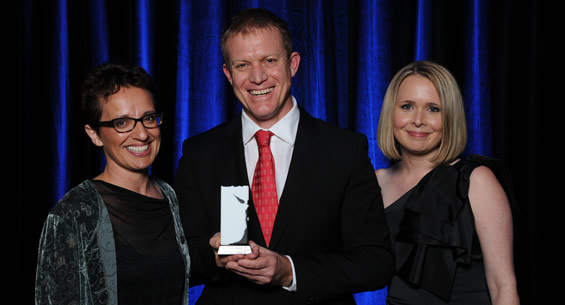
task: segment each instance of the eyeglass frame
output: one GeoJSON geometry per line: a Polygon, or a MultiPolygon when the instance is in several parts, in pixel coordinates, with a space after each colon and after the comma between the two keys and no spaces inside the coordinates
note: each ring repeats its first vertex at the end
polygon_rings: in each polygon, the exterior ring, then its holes
{"type": "Polygon", "coordinates": [[[152,129],[160,127],[162,123],[163,113],[158,113],[154,112],[156,113],[150,113],[143,116],[139,118],[124,117],[120,117],[109,121],[101,121],[96,124],[96,126],[101,127],[99,126],[106,127],[112,127],[116,132],[121,133],[125,133],[130,132],[136,128],[137,122],[141,122],[142,126],[147,129],[152,129]],[[115,123],[116,121],[121,120],[126,120],[129,119],[134,121],[132,128],[126,131],[120,131],[116,128],[115,123]],[[150,116],[154,116],[159,119],[158,120],[158,125],[154,127],[148,127],[143,123],[145,118],[149,117],[150,116]]]}

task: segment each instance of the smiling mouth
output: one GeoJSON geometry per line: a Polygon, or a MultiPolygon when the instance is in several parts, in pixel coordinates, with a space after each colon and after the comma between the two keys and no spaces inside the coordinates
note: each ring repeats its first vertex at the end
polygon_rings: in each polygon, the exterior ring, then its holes
{"type": "Polygon", "coordinates": [[[259,90],[250,90],[248,91],[251,95],[256,96],[260,96],[265,95],[269,93],[274,90],[274,87],[272,87],[268,88],[259,90]]]}
{"type": "Polygon", "coordinates": [[[140,153],[144,152],[148,149],[149,145],[144,145],[142,146],[127,146],[126,149],[132,152],[136,153],[140,153]]]}
{"type": "Polygon", "coordinates": [[[414,138],[424,138],[428,136],[428,133],[420,132],[408,132],[409,135],[414,138]]]}

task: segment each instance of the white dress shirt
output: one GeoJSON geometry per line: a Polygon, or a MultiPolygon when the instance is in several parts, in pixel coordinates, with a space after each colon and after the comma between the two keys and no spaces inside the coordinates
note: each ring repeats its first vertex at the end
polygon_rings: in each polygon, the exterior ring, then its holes
{"type": "MultiPolygon", "coordinates": [[[[271,151],[273,155],[275,166],[275,176],[278,200],[280,200],[288,174],[296,137],[300,115],[296,100],[292,97],[293,108],[287,114],[270,128],[266,130],[269,130],[275,135],[271,136],[270,145],[271,151]]],[[[252,121],[246,113],[242,110],[242,136],[243,140],[246,165],[249,182],[252,185],[255,168],[258,158],[258,146],[254,136],[256,132],[262,128],[252,121]]],[[[291,258],[287,256],[291,262],[293,275],[293,280],[290,287],[282,287],[291,291],[296,291],[296,275],[294,265],[291,258]]]]}
{"type": "MultiPolygon", "coordinates": [[[[273,155],[275,166],[275,175],[278,199],[280,200],[284,187],[290,164],[294,147],[300,114],[294,97],[292,97],[293,107],[286,115],[269,129],[267,129],[275,135],[271,137],[270,146],[273,155]]],[[[252,121],[246,113],[242,110],[242,132],[245,158],[249,183],[252,184],[255,169],[258,158],[258,146],[254,136],[256,132],[262,128],[252,121]]]]}

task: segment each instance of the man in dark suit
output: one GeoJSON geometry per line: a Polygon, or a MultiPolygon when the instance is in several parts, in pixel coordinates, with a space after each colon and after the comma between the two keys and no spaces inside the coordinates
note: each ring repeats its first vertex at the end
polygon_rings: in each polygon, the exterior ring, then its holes
{"type": "Polygon", "coordinates": [[[277,16],[263,9],[249,9],[233,17],[222,36],[222,50],[225,61],[223,70],[243,108],[241,116],[185,141],[177,175],[176,188],[188,240],[192,263],[191,284],[206,284],[198,304],[355,304],[352,293],[383,288],[391,278],[394,264],[389,243],[389,232],[385,221],[382,202],[378,201],[380,190],[368,156],[367,140],[363,135],[335,127],[312,117],[299,107],[290,93],[291,81],[300,64],[300,54],[293,52],[287,25],[277,16]],[[249,210],[248,233],[252,254],[224,256],[217,253],[220,242],[220,187],[257,184],[254,172],[260,154],[255,134],[259,129],[272,132],[268,146],[274,162],[275,188],[274,224],[270,229],[257,190],[253,187],[249,210]]]}

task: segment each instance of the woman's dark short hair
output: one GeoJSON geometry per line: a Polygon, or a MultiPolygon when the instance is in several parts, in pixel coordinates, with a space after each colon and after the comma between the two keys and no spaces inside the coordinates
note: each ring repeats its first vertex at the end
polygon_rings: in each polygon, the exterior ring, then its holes
{"type": "Polygon", "coordinates": [[[102,113],[102,104],[107,101],[109,97],[116,93],[123,88],[135,87],[147,90],[152,96],[154,105],[157,111],[156,96],[156,86],[150,75],[142,68],[138,66],[108,63],[96,67],[87,75],[81,89],[81,104],[84,116],[85,123],[96,129],[97,124],[100,120],[102,113]]]}

